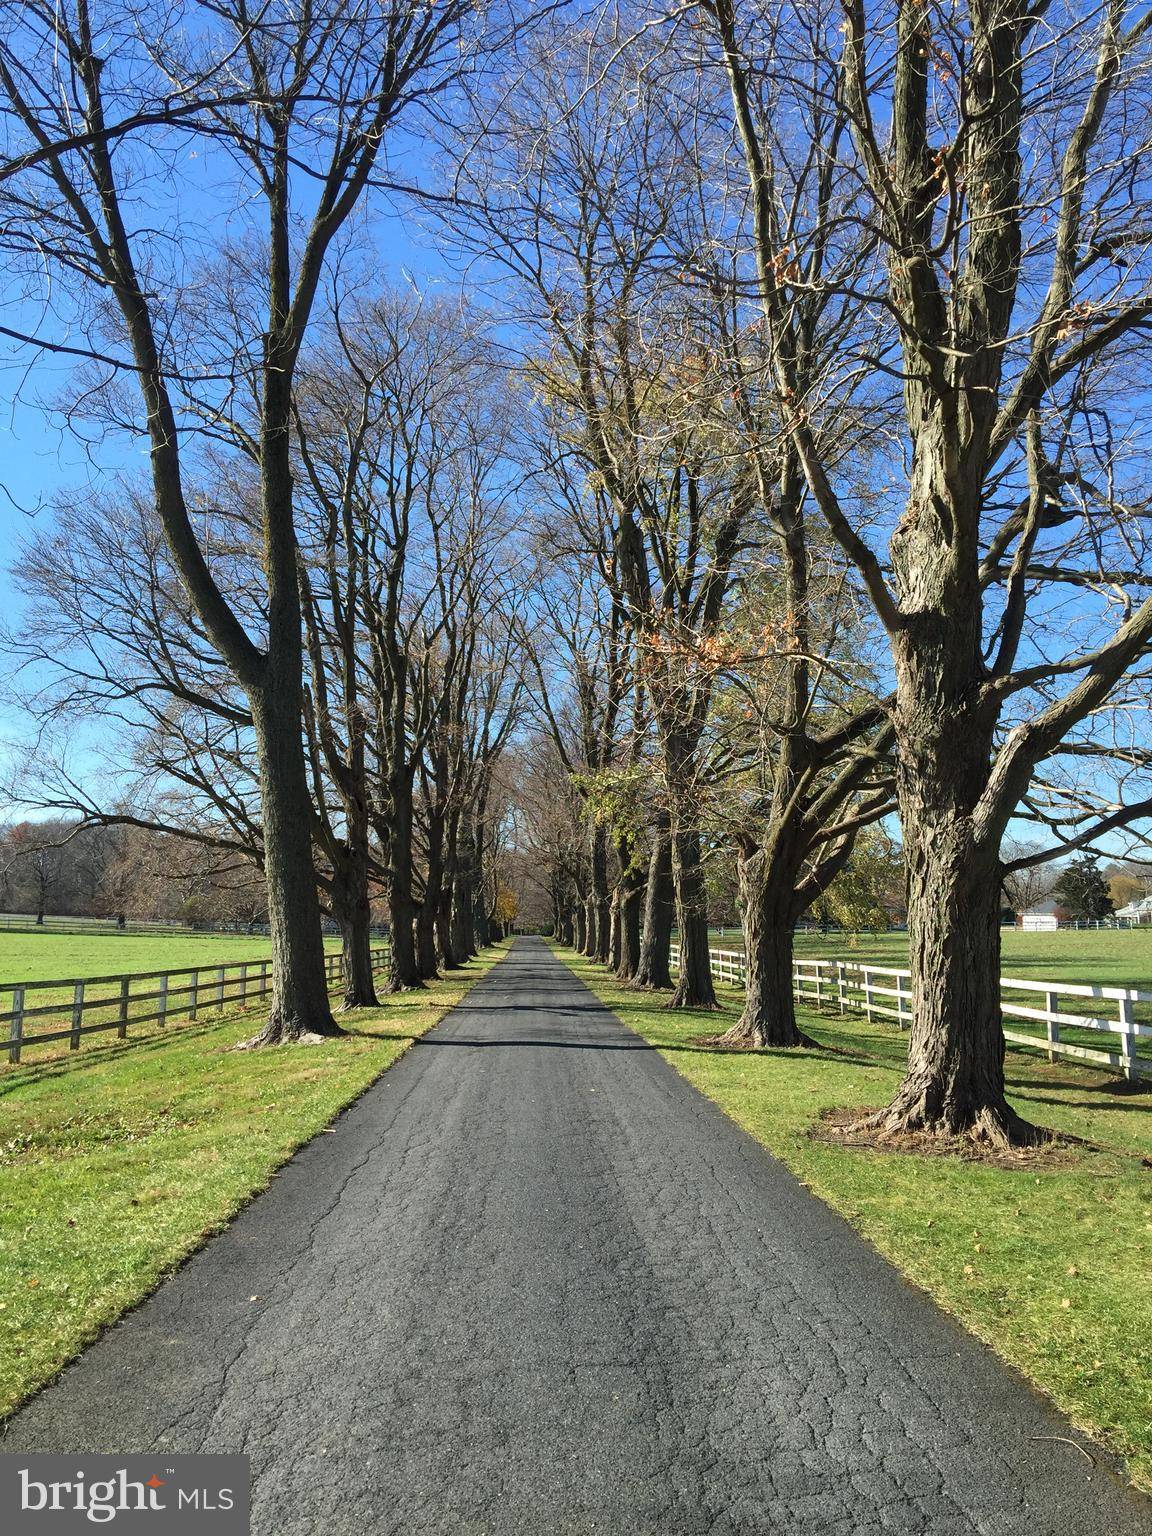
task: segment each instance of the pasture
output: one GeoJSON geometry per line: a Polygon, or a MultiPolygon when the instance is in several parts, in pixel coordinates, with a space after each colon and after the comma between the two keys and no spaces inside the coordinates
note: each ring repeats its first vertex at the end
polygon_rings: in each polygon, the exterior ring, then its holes
{"type": "Polygon", "coordinates": [[[70,979],[164,970],[264,958],[271,952],[267,935],[248,936],[213,933],[148,934],[118,933],[96,934],[31,929],[26,931],[0,930],[0,984],[70,979]]]}
{"type": "MultiPolygon", "coordinates": [[[[1002,974],[1020,978],[1130,987],[1152,991],[1152,926],[1122,930],[1062,930],[1054,932],[1026,932],[1017,928],[1002,930],[1002,974]]],[[[835,958],[901,967],[907,964],[907,933],[897,932],[885,934],[835,934],[803,933],[796,936],[797,957],[835,958]]],[[[715,939],[717,947],[740,948],[739,935],[729,929],[724,940],[715,939]]]]}

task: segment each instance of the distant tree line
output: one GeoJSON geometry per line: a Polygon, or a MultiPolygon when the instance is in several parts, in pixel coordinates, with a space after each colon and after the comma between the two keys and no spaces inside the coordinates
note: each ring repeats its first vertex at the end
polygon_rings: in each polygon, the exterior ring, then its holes
{"type": "Polygon", "coordinates": [[[0,828],[0,912],[29,916],[40,922],[51,916],[87,917],[125,922],[136,920],[183,923],[196,927],[227,926],[254,927],[267,921],[267,904],[260,872],[250,861],[190,843],[185,839],[144,829],[47,817],[0,828]]]}

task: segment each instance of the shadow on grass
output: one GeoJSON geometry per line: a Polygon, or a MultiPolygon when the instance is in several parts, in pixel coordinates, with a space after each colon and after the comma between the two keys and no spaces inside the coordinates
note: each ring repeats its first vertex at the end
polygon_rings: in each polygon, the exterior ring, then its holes
{"type": "Polygon", "coordinates": [[[1127,1103],[1111,1100],[1102,1102],[1096,1099],[1072,1099],[1059,1097],[1028,1090],[1021,1090],[1021,1095],[1026,1097],[1030,1103],[1048,1104],[1060,1108],[1071,1108],[1104,1112],[1112,1111],[1145,1112],[1151,1107],[1147,1101],[1127,1103]]]}
{"type": "MultiPolygon", "coordinates": [[[[76,1052],[65,1051],[0,1069],[0,1098],[30,1086],[118,1062],[128,1055],[145,1060],[151,1052],[166,1051],[171,1045],[201,1041],[231,1026],[250,1027],[255,1019],[263,1016],[264,1010],[256,1004],[246,1010],[233,1010],[207,1021],[173,1020],[166,1029],[153,1028],[133,1036],[131,1019],[127,1039],[93,1044],[76,1052]]],[[[412,1010],[450,1006],[431,989],[424,992],[391,996],[374,1008],[358,1009],[340,1013],[339,1020],[345,1036],[358,1040],[411,1040],[420,1037],[393,1030],[368,1027],[370,1022],[384,1022],[388,1016],[412,1010]],[[363,1020],[359,1027],[352,1021],[363,1020]]],[[[468,971],[453,972],[454,978],[468,979],[468,971]]],[[[24,1045],[27,1054],[37,1050],[33,1041],[24,1045]]],[[[340,1036],[328,1043],[338,1046],[340,1036]]]]}
{"type": "Polygon", "coordinates": [[[42,1081],[50,1080],[118,1061],[127,1055],[140,1056],[170,1047],[174,1043],[201,1039],[232,1023],[247,1023],[251,1021],[247,1016],[234,1014],[208,1023],[175,1023],[166,1031],[157,1030],[112,1044],[106,1044],[78,1052],[52,1056],[45,1059],[7,1067],[0,1076],[0,1096],[42,1081]]]}

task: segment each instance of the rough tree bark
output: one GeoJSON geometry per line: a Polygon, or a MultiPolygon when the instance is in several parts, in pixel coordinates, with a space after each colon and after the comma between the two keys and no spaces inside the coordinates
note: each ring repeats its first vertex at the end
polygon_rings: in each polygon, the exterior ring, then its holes
{"type": "Polygon", "coordinates": [[[415,933],[416,906],[413,895],[413,862],[412,845],[413,817],[411,776],[402,765],[390,777],[388,789],[388,853],[387,890],[391,927],[391,948],[386,989],[390,992],[418,989],[424,986],[416,956],[415,933]]]}
{"type": "Polygon", "coordinates": [[[259,747],[266,883],[274,980],[273,1005],[264,1028],[245,1044],[250,1047],[327,1038],[344,1033],[333,1017],[328,994],[319,904],[310,835],[312,808],[301,744],[301,670],[299,650],[286,666],[278,688],[254,689],[249,698],[259,747]]]}
{"type": "Polygon", "coordinates": [[[439,873],[433,880],[430,868],[425,881],[425,894],[419,905],[416,917],[416,953],[418,973],[424,981],[436,980],[440,972],[437,948],[437,916],[439,909],[442,877],[439,873]]]}
{"type": "Polygon", "coordinates": [[[669,962],[675,898],[673,885],[671,839],[666,826],[657,829],[654,835],[646,884],[643,923],[638,962],[633,980],[636,986],[669,991],[673,987],[669,962]]]}
{"type": "Polygon", "coordinates": [[[679,949],[679,968],[675,991],[667,1006],[671,1008],[720,1009],[713,982],[709,953],[707,904],[699,835],[695,829],[674,827],[672,835],[672,867],[679,949]]]}
{"type": "Polygon", "coordinates": [[[340,929],[342,938],[342,954],[343,1008],[352,1009],[378,1006],[372,960],[371,909],[367,862],[351,853],[333,872],[331,900],[332,912],[340,929]]]}
{"type": "Polygon", "coordinates": [[[486,838],[486,824],[482,814],[474,821],[471,846],[473,851],[471,871],[472,930],[474,946],[477,950],[487,947],[491,941],[489,918],[485,891],[486,875],[484,854],[486,838]]]}
{"type": "Polygon", "coordinates": [[[450,925],[451,947],[459,965],[476,954],[475,935],[473,921],[473,854],[471,825],[463,821],[457,841],[456,860],[453,880],[450,925]]]}
{"type": "Polygon", "coordinates": [[[793,991],[793,950],[798,870],[781,856],[781,850],[745,845],[738,850],[738,870],[747,975],[745,1007],[736,1023],[721,1038],[724,1044],[756,1048],[800,1046],[813,1043],[797,1027],[793,991]]]}
{"type": "Polygon", "coordinates": [[[616,850],[620,871],[616,894],[617,919],[615,928],[613,957],[615,974],[621,981],[632,981],[640,963],[641,923],[645,903],[646,867],[639,857],[634,837],[628,836],[617,839],[616,850]]]}
{"type": "Polygon", "coordinates": [[[590,839],[590,856],[591,884],[589,898],[589,928],[587,953],[600,963],[608,964],[611,954],[611,902],[608,878],[607,828],[597,825],[592,828],[590,839]]]}
{"type": "Polygon", "coordinates": [[[1025,1123],[1007,1101],[1004,1073],[1004,1043],[1000,1002],[1000,843],[1003,821],[980,816],[980,804],[991,774],[994,715],[978,689],[970,688],[980,644],[974,625],[939,626],[934,646],[923,625],[913,641],[900,648],[896,716],[899,801],[908,875],[910,962],[913,1011],[906,1076],[891,1104],[874,1119],[874,1126],[891,1133],[925,1130],[1017,1145],[1032,1144],[1046,1135],[1025,1123]]]}

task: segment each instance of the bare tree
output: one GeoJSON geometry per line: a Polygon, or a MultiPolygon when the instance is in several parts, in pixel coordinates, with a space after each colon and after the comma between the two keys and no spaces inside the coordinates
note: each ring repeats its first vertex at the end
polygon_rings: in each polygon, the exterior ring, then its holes
{"type": "MultiPolygon", "coordinates": [[[[541,44],[533,70],[507,83],[500,120],[471,149],[461,183],[468,202],[470,244],[505,265],[521,286],[540,344],[530,369],[546,404],[549,431],[583,469],[590,494],[572,498],[574,515],[611,526],[611,547],[600,556],[600,573],[627,625],[641,683],[660,746],[681,952],[675,1006],[714,1006],[699,818],[707,781],[699,751],[708,716],[712,671],[694,660],[719,631],[742,528],[757,493],[744,462],[727,451],[725,406],[713,357],[725,295],[689,294],[672,269],[673,227],[694,180],[686,146],[693,105],[652,87],[644,68],[645,45],[612,35],[599,48],[562,34],[541,44]]],[[[594,845],[592,880],[600,887],[601,851],[594,845]]],[[[583,531],[587,549],[599,548],[595,526],[583,531]]]]}
{"type": "MultiPolygon", "coordinates": [[[[908,867],[914,1006],[907,1077],[876,1124],[883,1132],[930,1130],[1018,1144],[1036,1139],[1005,1099],[999,997],[1000,844],[1011,815],[1078,725],[1107,707],[1152,640],[1152,602],[1144,597],[1142,443],[1130,406],[1140,385],[1132,360],[1152,316],[1152,274],[1146,178],[1150,16],[1126,0],[1057,10],[1007,0],[950,10],[920,4],[756,7],[718,0],[699,6],[709,23],[706,46],[685,42],[686,53],[721,64],[745,160],[759,302],[771,343],[776,392],[812,498],[860,580],[890,641],[898,793],[908,867]],[[905,429],[868,496],[824,452],[818,424],[833,409],[882,395],[886,378],[899,381],[905,429]],[[790,344],[794,315],[812,289],[853,298],[858,318],[836,381],[812,397],[790,344]],[[820,217],[797,231],[786,224],[798,164],[809,154],[812,82],[829,115],[843,109],[849,130],[830,169],[839,190],[820,217]],[[812,270],[821,245],[833,256],[812,270]]],[[[1095,832],[1149,811],[1148,792],[1094,820],[1095,832]]]]}
{"type": "Polygon", "coordinates": [[[312,7],[291,18],[229,5],[192,5],[176,30],[167,13],[76,5],[8,4],[0,67],[0,102],[25,169],[6,183],[9,244],[47,266],[76,298],[82,352],[114,377],[114,399],[129,411],[118,381],[136,382],[144,420],[128,419],[149,441],[154,503],[177,568],[212,644],[246,693],[257,744],[273,955],[274,1003],[268,1024],[253,1044],[338,1034],[327,994],[312,858],[308,784],[301,735],[302,651],[291,453],[291,406],[294,376],[330,250],[368,188],[387,132],[413,102],[429,102],[461,78],[475,56],[469,0],[439,0],[416,11],[406,4],[312,7]],[[192,506],[188,474],[203,424],[253,463],[258,481],[267,616],[264,631],[253,635],[230,602],[192,506]],[[173,171],[174,126],[165,105],[183,98],[206,99],[202,112],[180,122],[224,178],[229,206],[255,197],[265,216],[245,230],[248,245],[219,246],[215,275],[226,301],[188,279],[189,242],[174,213],[166,229],[156,212],[170,206],[163,179],[173,171]],[[105,131],[113,113],[135,128],[115,141],[105,131]]]}

